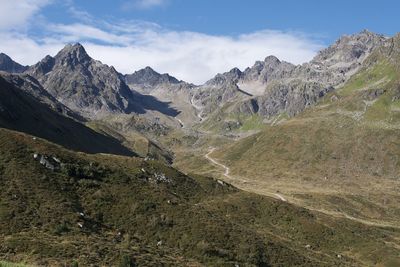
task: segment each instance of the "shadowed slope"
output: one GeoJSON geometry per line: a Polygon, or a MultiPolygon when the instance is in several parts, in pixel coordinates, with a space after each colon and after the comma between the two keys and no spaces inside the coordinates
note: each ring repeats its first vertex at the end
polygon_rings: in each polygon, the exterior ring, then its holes
{"type": "Polygon", "coordinates": [[[135,155],[130,151],[113,138],[102,135],[71,119],[63,116],[59,114],[26,93],[0,77],[0,127],[21,131],[55,142],[71,149],[93,153],[97,153],[101,152],[128,155],[135,155]]]}

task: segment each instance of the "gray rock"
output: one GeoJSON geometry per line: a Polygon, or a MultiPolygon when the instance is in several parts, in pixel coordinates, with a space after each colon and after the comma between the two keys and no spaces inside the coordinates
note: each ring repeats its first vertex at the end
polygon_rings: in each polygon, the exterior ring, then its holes
{"type": "Polygon", "coordinates": [[[155,71],[151,67],[147,67],[138,71],[137,71],[132,74],[124,75],[125,82],[132,87],[139,87],[143,93],[149,93],[158,86],[163,85],[171,85],[181,83],[176,78],[171,76],[168,74],[161,74],[155,71]]]}
{"type": "Polygon", "coordinates": [[[263,61],[257,61],[252,67],[242,71],[235,69],[223,74],[219,74],[204,85],[196,89],[192,97],[194,105],[199,109],[203,117],[207,117],[211,113],[230,102],[236,101],[236,112],[250,114],[257,113],[265,117],[270,117],[285,112],[290,116],[294,116],[309,106],[314,104],[327,93],[337,88],[358,71],[367,57],[376,49],[384,45],[388,41],[386,37],[365,30],[357,34],[342,37],[332,45],[318,53],[316,57],[309,62],[298,66],[280,60],[274,56],[269,56],[263,61]]]}
{"type": "Polygon", "coordinates": [[[11,73],[21,73],[25,71],[28,67],[26,66],[24,66],[14,61],[7,55],[3,53],[0,53],[0,71],[3,71],[11,73]]]}
{"type": "Polygon", "coordinates": [[[123,80],[120,74],[113,68],[91,58],[86,52],[82,45],[78,44],[68,45],[63,49],[54,57],[47,56],[41,61],[27,70],[27,73],[36,78],[49,93],[66,106],[86,117],[91,118],[99,118],[111,113],[127,113],[141,109],[140,103],[135,102],[135,96],[123,80]]]}

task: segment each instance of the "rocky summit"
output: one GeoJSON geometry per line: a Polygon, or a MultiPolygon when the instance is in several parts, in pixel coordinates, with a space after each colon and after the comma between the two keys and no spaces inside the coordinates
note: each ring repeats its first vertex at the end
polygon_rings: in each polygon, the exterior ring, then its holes
{"type": "Polygon", "coordinates": [[[131,91],[115,69],[91,58],[86,52],[83,46],[78,43],[73,45],[68,45],[59,52],[55,57],[47,56],[38,63],[30,67],[26,72],[37,79],[49,93],[66,106],[86,117],[101,117],[109,113],[115,112],[122,113],[128,113],[141,108],[139,104],[135,107],[135,98],[131,91]]]}

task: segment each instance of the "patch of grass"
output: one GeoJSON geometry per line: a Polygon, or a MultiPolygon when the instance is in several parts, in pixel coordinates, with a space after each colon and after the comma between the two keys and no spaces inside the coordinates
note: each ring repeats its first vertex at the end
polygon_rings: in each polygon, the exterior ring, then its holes
{"type": "Polygon", "coordinates": [[[0,261],[0,267],[34,267],[32,266],[19,263],[13,263],[4,261],[0,261]]]}
{"type": "Polygon", "coordinates": [[[377,63],[371,66],[366,67],[350,78],[350,79],[338,92],[342,95],[348,95],[357,90],[370,88],[371,86],[382,87],[387,83],[392,81],[398,78],[398,72],[396,68],[387,60],[382,59],[377,63]]]}

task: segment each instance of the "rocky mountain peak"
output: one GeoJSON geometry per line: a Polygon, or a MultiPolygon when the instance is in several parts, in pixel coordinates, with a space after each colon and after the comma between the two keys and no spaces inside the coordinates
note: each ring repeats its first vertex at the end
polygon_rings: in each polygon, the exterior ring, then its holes
{"type": "Polygon", "coordinates": [[[0,71],[3,71],[13,73],[19,73],[23,72],[28,68],[25,66],[23,66],[18,63],[14,61],[7,55],[3,53],[0,53],[0,71]]]}
{"type": "Polygon", "coordinates": [[[140,70],[136,71],[132,74],[125,75],[125,80],[127,84],[132,85],[138,85],[146,87],[153,87],[162,84],[176,84],[180,82],[180,81],[166,73],[165,74],[161,74],[157,72],[153,69],[148,66],[140,70]]]}
{"type": "Polygon", "coordinates": [[[242,73],[238,68],[234,68],[229,71],[230,72],[221,73],[217,74],[214,78],[206,82],[205,86],[220,86],[227,83],[235,83],[239,80],[242,75],[242,73]]]}
{"type": "Polygon", "coordinates": [[[382,35],[371,32],[367,30],[364,30],[358,33],[350,35],[344,35],[339,38],[334,44],[327,48],[319,52],[318,55],[310,62],[313,63],[322,64],[328,67],[339,63],[343,64],[347,63],[362,62],[371,52],[375,48],[381,45],[385,42],[386,38],[382,35]]]}
{"type": "Polygon", "coordinates": [[[243,73],[242,82],[246,83],[249,82],[258,82],[262,84],[266,83],[268,80],[282,78],[295,67],[294,65],[280,60],[275,56],[272,55],[265,58],[264,61],[256,61],[253,67],[246,69],[243,73]]]}
{"type": "Polygon", "coordinates": [[[62,64],[74,65],[87,63],[92,60],[88,54],[87,53],[85,49],[80,43],[75,43],[77,44],[67,44],[55,57],[56,60],[62,61],[61,65],[62,64]]]}
{"type": "Polygon", "coordinates": [[[55,57],[47,56],[38,63],[30,67],[27,73],[35,77],[50,94],[59,101],[72,110],[76,111],[81,115],[85,117],[99,117],[111,113],[130,113],[134,105],[134,98],[132,93],[119,73],[113,68],[91,58],[81,44],[67,44],[55,57]]]}
{"type": "Polygon", "coordinates": [[[239,78],[241,76],[242,72],[239,70],[241,69],[239,69],[235,67],[236,68],[231,69],[228,73],[235,79],[235,78],[239,78]]]}
{"type": "Polygon", "coordinates": [[[264,59],[264,63],[267,64],[278,64],[282,62],[275,56],[271,55],[269,56],[268,56],[264,59]]]}

